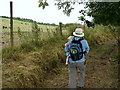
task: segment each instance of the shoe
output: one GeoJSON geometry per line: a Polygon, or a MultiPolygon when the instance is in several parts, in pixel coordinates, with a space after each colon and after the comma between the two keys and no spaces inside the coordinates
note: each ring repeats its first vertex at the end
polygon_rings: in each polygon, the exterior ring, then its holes
{"type": "Polygon", "coordinates": [[[77,87],[80,88],[84,88],[82,87],[77,87]]]}

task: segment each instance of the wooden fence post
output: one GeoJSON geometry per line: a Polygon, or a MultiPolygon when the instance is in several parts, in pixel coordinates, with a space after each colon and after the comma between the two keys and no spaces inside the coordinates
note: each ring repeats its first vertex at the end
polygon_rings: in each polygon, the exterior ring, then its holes
{"type": "Polygon", "coordinates": [[[63,23],[59,22],[60,31],[61,37],[62,35],[62,24],[63,23]]]}
{"type": "Polygon", "coordinates": [[[13,3],[14,2],[10,1],[10,35],[11,47],[13,47],[13,3]]]}

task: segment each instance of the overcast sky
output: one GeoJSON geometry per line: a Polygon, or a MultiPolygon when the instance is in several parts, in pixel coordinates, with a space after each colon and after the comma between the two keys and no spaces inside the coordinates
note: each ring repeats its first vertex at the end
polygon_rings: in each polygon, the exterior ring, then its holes
{"type": "MultiPolygon", "coordinates": [[[[47,1],[49,4],[48,8],[47,6],[43,11],[43,9],[38,7],[39,3],[37,2],[40,0],[0,0],[0,16],[10,16],[10,1],[13,1],[13,17],[19,17],[23,18],[32,19],[38,22],[51,23],[59,24],[57,23],[61,22],[65,24],[66,23],[80,23],[80,21],[78,21],[78,18],[80,15],[78,11],[83,8],[83,6],[77,5],[75,5],[75,10],[71,13],[70,17],[69,17],[65,15],[64,14],[61,9],[60,11],[59,9],[58,11],[57,6],[54,5],[55,1],[56,0],[47,0],[47,1]]],[[[88,18],[86,19],[90,20],[92,19],[88,18]]]]}

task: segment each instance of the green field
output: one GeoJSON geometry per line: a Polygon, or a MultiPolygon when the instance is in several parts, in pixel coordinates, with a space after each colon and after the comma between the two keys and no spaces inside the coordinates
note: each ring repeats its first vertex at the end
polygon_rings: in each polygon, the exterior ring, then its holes
{"type": "MultiPolygon", "coordinates": [[[[13,27],[14,41],[15,44],[19,44],[20,42],[20,38],[21,38],[22,38],[22,40],[34,38],[32,36],[32,32],[33,28],[32,27],[34,24],[30,22],[21,21],[17,20],[13,20],[13,27]],[[22,34],[22,36],[20,37],[21,36],[18,34],[22,34]],[[19,31],[20,33],[18,33],[19,31]]],[[[3,48],[5,45],[5,47],[9,45],[10,45],[10,19],[4,18],[0,18],[0,19],[2,22],[2,34],[3,48]],[[3,28],[3,27],[7,27],[8,28],[3,28]]],[[[58,26],[47,25],[37,24],[39,31],[40,29],[39,35],[40,33],[39,38],[44,39],[47,37],[47,38],[54,35],[52,35],[53,32],[57,32],[56,31],[58,27],[58,26]]]]}
{"type": "MultiPolygon", "coordinates": [[[[19,27],[21,31],[31,31],[32,29],[32,25],[33,23],[21,21],[17,20],[13,20],[13,31],[18,31],[18,27],[19,27]]],[[[44,31],[46,31],[46,29],[54,30],[57,26],[45,25],[38,24],[38,27],[44,31]]],[[[1,21],[2,19],[2,27],[5,26],[6,27],[10,27],[10,19],[2,18],[0,18],[1,21]]],[[[9,32],[10,29],[2,29],[3,32],[9,32]]]]}

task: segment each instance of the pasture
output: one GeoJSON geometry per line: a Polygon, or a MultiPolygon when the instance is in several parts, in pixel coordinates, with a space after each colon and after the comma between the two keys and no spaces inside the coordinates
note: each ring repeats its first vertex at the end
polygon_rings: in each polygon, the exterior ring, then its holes
{"type": "MultiPolygon", "coordinates": [[[[26,39],[31,39],[32,37],[32,30],[36,28],[32,28],[34,27],[34,23],[22,21],[17,20],[13,20],[13,30],[14,40],[14,44],[20,44],[20,40],[22,40],[22,41],[26,39]]],[[[10,44],[10,19],[2,18],[0,18],[1,21],[2,19],[2,43],[3,47],[9,46],[10,44]]],[[[52,33],[53,33],[54,31],[55,33],[58,28],[58,26],[47,25],[37,24],[37,29],[39,29],[39,38],[43,39],[53,36],[52,33]]]]}
{"type": "MultiPolygon", "coordinates": [[[[14,28],[13,26],[14,31],[18,31],[18,26],[21,30],[22,31],[26,31],[30,32],[32,29],[32,24],[34,24],[30,22],[26,22],[18,20],[13,20],[13,22],[14,28]]],[[[2,18],[0,18],[1,21],[2,19],[2,27],[4,26],[9,28],[4,29],[2,28],[2,31],[5,32],[9,32],[10,30],[9,31],[10,23],[10,19],[2,18]]],[[[49,26],[51,25],[47,26],[49,25],[44,25],[38,24],[38,27],[42,29],[43,29],[43,31],[47,30],[48,29],[54,29],[57,27],[55,26],[49,26]]]]}

